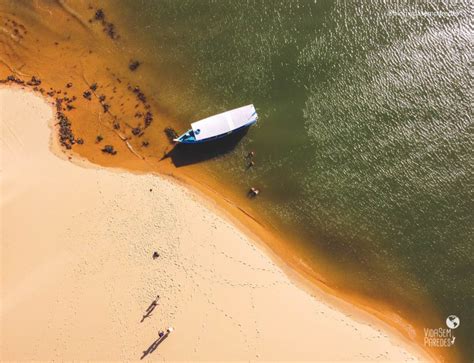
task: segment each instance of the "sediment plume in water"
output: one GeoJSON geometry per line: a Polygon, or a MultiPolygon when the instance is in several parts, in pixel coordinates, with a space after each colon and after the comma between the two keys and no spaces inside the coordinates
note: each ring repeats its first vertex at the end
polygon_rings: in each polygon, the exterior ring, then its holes
{"type": "Polygon", "coordinates": [[[80,14],[63,3],[54,4],[43,4],[36,6],[32,3],[17,5],[13,3],[3,5],[1,20],[4,31],[0,37],[2,52],[0,70],[2,82],[27,87],[49,98],[56,108],[59,121],[61,142],[66,151],[74,152],[100,165],[125,167],[133,169],[143,169],[145,164],[152,155],[161,155],[170,147],[164,132],[147,132],[151,125],[160,118],[160,125],[166,125],[166,117],[158,112],[158,108],[153,99],[143,91],[136,76],[139,70],[136,60],[131,65],[121,54],[118,32],[106,16],[104,10],[90,6],[82,10],[85,14],[80,14]],[[154,151],[148,152],[147,147],[154,151]]]}

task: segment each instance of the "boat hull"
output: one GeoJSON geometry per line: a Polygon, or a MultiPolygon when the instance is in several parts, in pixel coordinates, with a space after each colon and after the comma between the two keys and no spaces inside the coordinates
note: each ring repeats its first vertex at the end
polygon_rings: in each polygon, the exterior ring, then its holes
{"type": "Polygon", "coordinates": [[[215,136],[205,139],[198,140],[194,139],[184,139],[183,136],[184,136],[190,132],[192,130],[189,130],[184,134],[173,140],[176,142],[182,144],[200,144],[209,142],[224,138],[228,136],[238,132],[249,127],[257,122],[256,118],[255,120],[252,121],[244,125],[229,132],[219,135],[215,136]]]}

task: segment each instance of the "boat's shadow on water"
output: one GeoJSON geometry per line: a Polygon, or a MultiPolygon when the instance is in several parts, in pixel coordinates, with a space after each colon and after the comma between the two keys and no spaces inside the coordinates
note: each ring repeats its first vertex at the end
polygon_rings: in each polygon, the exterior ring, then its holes
{"type": "Polygon", "coordinates": [[[248,128],[238,131],[220,139],[199,144],[176,144],[173,149],[165,154],[162,159],[171,158],[172,162],[176,167],[180,167],[202,162],[213,159],[233,151],[240,141],[246,134],[248,132],[248,128]]]}

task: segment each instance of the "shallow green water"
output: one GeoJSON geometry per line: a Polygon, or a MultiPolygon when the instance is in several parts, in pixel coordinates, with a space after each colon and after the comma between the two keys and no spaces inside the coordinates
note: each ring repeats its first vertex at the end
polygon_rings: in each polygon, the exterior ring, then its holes
{"type": "Polygon", "coordinates": [[[312,252],[305,257],[316,260],[321,257],[339,270],[332,277],[338,285],[393,304],[412,317],[426,319],[424,301],[438,309],[438,320],[424,320],[426,327],[445,327],[446,315],[457,314],[461,320],[456,345],[463,350],[464,358],[472,358],[473,352],[468,343],[474,341],[472,311],[474,305],[473,262],[472,128],[471,123],[470,54],[469,1],[411,1],[213,1],[179,0],[144,1],[128,0],[119,5],[129,31],[125,36],[142,46],[138,56],[155,76],[149,85],[156,91],[157,98],[179,122],[183,131],[191,121],[228,109],[252,102],[258,109],[260,120],[230,154],[202,163],[216,178],[227,180],[231,177],[244,194],[249,186],[259,186],[263,193],[253,204],[283,232],[297,230],[312,252]],[[247,171],[242,156],[249,150],[256,150],[256,167],[247,171]]]}

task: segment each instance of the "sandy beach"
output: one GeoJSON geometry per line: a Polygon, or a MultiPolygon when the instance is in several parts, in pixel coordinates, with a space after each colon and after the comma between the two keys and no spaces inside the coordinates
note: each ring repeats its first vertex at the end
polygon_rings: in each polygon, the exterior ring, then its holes
{"type": "Polygon", "coordinates": [[[204,361],[254,360],[317,361],[425,361],[431,359],[393,329],[348,304],[341,310],[331,305],[323,292],[312,294],[300,288],[266,252],[213,207],[208,201],[169,178],[153,175],[139,175],[108,169],[99,169],[78,159],[72,163],[60,153],[56,138],[50,136],[54,131],[53,107],[35,94],[24,90],[1,88],[0,93],[1,149],[1,206],[2,210],[1,243],[1,263],[2,267],[0,360],[134,360],[138,359],[204,361]],[[158,345],[153,347],[160,331],[172,326],[175,330],[158,345]]]}

